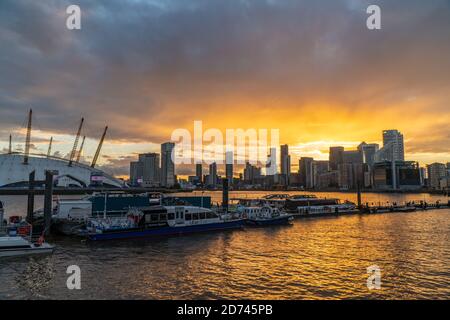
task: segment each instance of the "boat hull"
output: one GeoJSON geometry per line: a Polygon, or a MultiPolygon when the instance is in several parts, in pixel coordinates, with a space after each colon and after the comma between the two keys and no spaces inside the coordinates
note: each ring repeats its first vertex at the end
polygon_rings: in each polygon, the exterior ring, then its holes
{"type": "Polygon", "coordinates": [[[48,254],[52,254],[54,250],[53,246],[47,245],[49,246],[46,246],[30,248],[12,249],[0,250],[0,257],[11,257],[26,256],[31,255],[48,254]]]}
{"type": "Polygon", "coordinates": [[[179,227],[163,227],[152,229],[122,231],[101,233],[89,234],[87,235],[88,239],[94,241],[137,238],[145,238],[163,236],[185,235],[186,234],[206,232],[229,230],[241,228],[244,224],[244,220],[234,220],[219,223],[203,224],[179,227]]]}
{"type": "Polygon", "coordinates": [[[246,224],[250,226],[266,226],[281,225],[285,225],[290,224],[293,219],[293,215],[286,215],[288,216],[284,216],[268,219],[248,219],[246,220],[246,224]]]}

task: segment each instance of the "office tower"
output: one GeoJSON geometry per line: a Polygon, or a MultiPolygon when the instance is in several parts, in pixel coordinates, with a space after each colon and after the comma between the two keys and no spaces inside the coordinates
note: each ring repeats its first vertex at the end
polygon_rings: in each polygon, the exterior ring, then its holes
{"type": "Polygon", "coordinates": [[[290,174],[291,165],[290,160],[289,149],[288,145],[281,145],[280,148],[280,154],[281,170],[281,174],[285,175],[288,178],[290,174]]]}
{"type": "Polygon", "coordinates": [[[130,184],[134,186],[141,185],[143,181],[143,163],[142,163],[138,161],[133,161],[135,162],[130,162],[130,184]]]}
{"type": "Polygon", "coordinates": [[[361,153],[357,150],[351,150],[349,151],[344,151],[342,154],[342,162],[345,163],[358,164],[362,164],[363,162],[363,157],[361,153]]]}
{"type": "Polygon", "coordinates": [[[364,142],[363,142],[358,146],[358,150],[361,154],[363,163],[369,165],[370,167],[374,165],[375,159],[375,154],[377,153],[379,149],[379,145],[374,143],[375,144],[368,144],[364,142]]]}
{"type": "Polygon", "coordinates": [[[197,178],[199,183],[203,183],[203,177],[202,168],[202,164],[200,163],[198,164],[196,164],[196,176],[197,178]]]}
{"type": "Polygon", "coordinates": [[[173,142],[168,142],[161,145],[161,186],[166,187],[170,187],[174,186],[175,182],[175,166],[173,160],[172,155],[175,145],[173,142]]]}
{"type": "Polygon", "coordinates": [[[439,189],[440,187],[440,180],[446,177],[447,173],[446,170],[446,165],[442,163],[433,163],[429,165],[427,165],[428,181],[428,186],[434,189],[439,189]]]}
{"type": "Polygon", "coordinates": [[[340,146],[336,146],[334,147],[330,147],[329,158],[330,171],[331,170],[338,170],[338,165],[343,163],[343,159],[344,147],[340,146]]]}
{"type": "Polygon", "coordinates": [[[342,156],[343,163],[338,165],[339,177],[339,187],[346,189],[356,189],[359,184],[364,186],[364,177],[363,154],[358,150],[352,150],[348,151],[343,151],[342,156]]]}
{"type": "Polygon", "coordinates": [[[314,160],[316,161],[313,161],[312,168],[313,174],[312,172],[313,178],[313,187],[316,188],[319,186],[319,178],[322,174],[327,173],[328,173],[329,169],[329,161],[318,160],[314,160]]]}
{"type": "Polygon", "coordinates": [[[383,148],[389,148],[389,152],[385,152],[385,160],[392,161],[404,161],[405,157],[404,156],[404,142],[403,135],[397,130],[383,130],[383,148]]]}
{"type": "Polygon", "coordinates": [[[159,186],[160,182],[160,155],[156,153],[146,153],[144,154],[139,154],[139,162],[142,163],[142,183],[144,186],[151,187],[159,186]]]}
{"type": "Polygon", "coordinates": [[[226,151],[226,162],[225,167],[226,165],[226,177],[228,180],[228,186],[231,187],[233,182],[233,153],[232,151],[228,151],[227,153],[226,151]]]}
{"type": "Polygon", "coordinates": [[[416,190],[420,189],[422,185],[421,180],[421,171],[417,162],[409,161],[384,161],[375,163],[373,169],[373,188],[376,190],[416,190]]]}
{"type": "Polygon", "coordinates": [[[217,184],[217,165],[214,161],[209,167],[208,184],[210,186],[215,187],[217,184]]]}
{"type": "Polygon", "coordinates": [[[248,162],[247,162],[245,167],[244,170],[243,178],[245,183],[249,184],[253,184],[257,182],[255,181],[261,178],[261,168],[252,165],[248,162]]]}
{"type": "Polygon", "coordinates": [[[314,179],[313,174],[313,165],[314,159],[309,157],[301,157],[299,161],[299,165],[300,183],[303,187],[308,188],[312,188],[314,179]]]}
{"type": "Polygon", "coordinates": [[[270,152],[267,159],[266,170],[266,175],[276,175],[277,173],[277,163],[276,148],[272,147],[274,148],[270,148],[270,152]]]}

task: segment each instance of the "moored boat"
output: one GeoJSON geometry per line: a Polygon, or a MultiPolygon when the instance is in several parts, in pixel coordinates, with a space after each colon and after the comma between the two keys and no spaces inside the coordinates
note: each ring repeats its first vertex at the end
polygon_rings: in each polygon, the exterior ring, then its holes
{"type": "Polygon", "coordinates": [[[29,255],[42,254],[52,254],[55,247],[45,242],[39,243],[33,243],[23,237],[19,236],[4,236],[0,238],[0,257],[8,257],[29,255]]]}
{"type": "Polygon", "coordinates": [[[49,254],[53,252],[54,246],[46,243],[43,236],[40,236],[37,241],[32,241],[33,230],[31,225],[19,217],[13,216],[15,217],[10,217],[10,222],[8,225],[0,227],[0,257],[6,257],[30,255],[41,254],[49,254]]]}
{"type": "Polygon", "coordinates": [[[358,211],[355,204],[351,202],[347,201],[341,201],[340,199],[332,198],[318,198],[313,195],[302,195],[298,196],[294,196],[286,200],[285,207],[287,212],[293,213],[295,217],[300,217],[323,216],[351,213],[354,213],[358,211]]]}
{"type": "Polygon", "coordinates": [[[247,225],[258,226],[280,225],[284,225],[289,224],[294,220],[293,215],[285,213],[281,211],[277,208],[269,206],[263,206],[261,207],[245,207],[241,208],[242,217],[246,217],[245,221],[247,225]]]}
{"type": "Polygon", "coordinates": [[[211,231],[227,230],[241,228],[244,223],[244,219],[236,219],[232,218],[228,215],[221,215],[209,209],[191,206],[154,206],[145,208],[133,208],[126,217],[108,218],[95,218],[88,220],[87,226],[85,230],[81,230],[81,235],[85,235],[88,239],[96,241],[105,240],[137,238],[144,238],[158,236],[164,236],[179,235],[211,231]]]}

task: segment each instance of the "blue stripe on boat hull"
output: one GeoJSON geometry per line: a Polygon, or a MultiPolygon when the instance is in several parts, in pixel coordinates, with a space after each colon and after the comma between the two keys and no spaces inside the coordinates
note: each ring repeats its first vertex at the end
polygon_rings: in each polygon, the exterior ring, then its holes
{"type": "Polygon", "coordinates": [[[181,235],[185,234],[196,233],[211,231],[217,231],[234,229],[241,228],[244,222],[243,220],[237,220],[220,223],[207,224],[201,225],[197,225],[182,227],[165,227],[152,229],[131,231],[127,231],[106,233],[92,234],[88,235],[89,239],[94,241],[103,240],[123,239],[132,238],[139,238],[161,236],[181,235]]]}

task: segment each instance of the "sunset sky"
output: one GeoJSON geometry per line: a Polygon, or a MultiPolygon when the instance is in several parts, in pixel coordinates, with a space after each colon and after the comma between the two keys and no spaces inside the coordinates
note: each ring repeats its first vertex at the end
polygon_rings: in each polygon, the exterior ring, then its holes
{"type": "Polygon", "coordinates": [[[54,151],[63,156],[70,151],[79,120],[84,115],[86,140],[85,160],[91,160],[105,124],[110,128],[100,161],[104,168],[118,175],[128,175],[129,162],[140,152],[159,152],[159,144],[170,140],[171,132],[177,128],[192,128],[194,120],[202,120],[206,128],[255,128],[280,129],[280,142],[289,144],[295,165],[299,156],[312,156],[318,159],[327,159],[329,145],[340,145],[354,149],[361,141],[381,143],[382,129],[397,129],[405,135],[406,160],[417,160],[422,164],[450,161],[450,0],[363,1],[351,0],[104,0],[87,1],[33,0],[0,0],[0,150],[5,151],[12,133],[16,151],[23,148],[25,122],[29,107],[34,111],[33,152],[46,153],[49,137],[55,136],[54,151]],[[82,9],[82,30],[69,31],[66,27],[66,6],[77,3],[82,9]],[[371,4],[380,5],[382,12],[382,29],[374,31],[366,28],[366,8],[371,4]]]}

